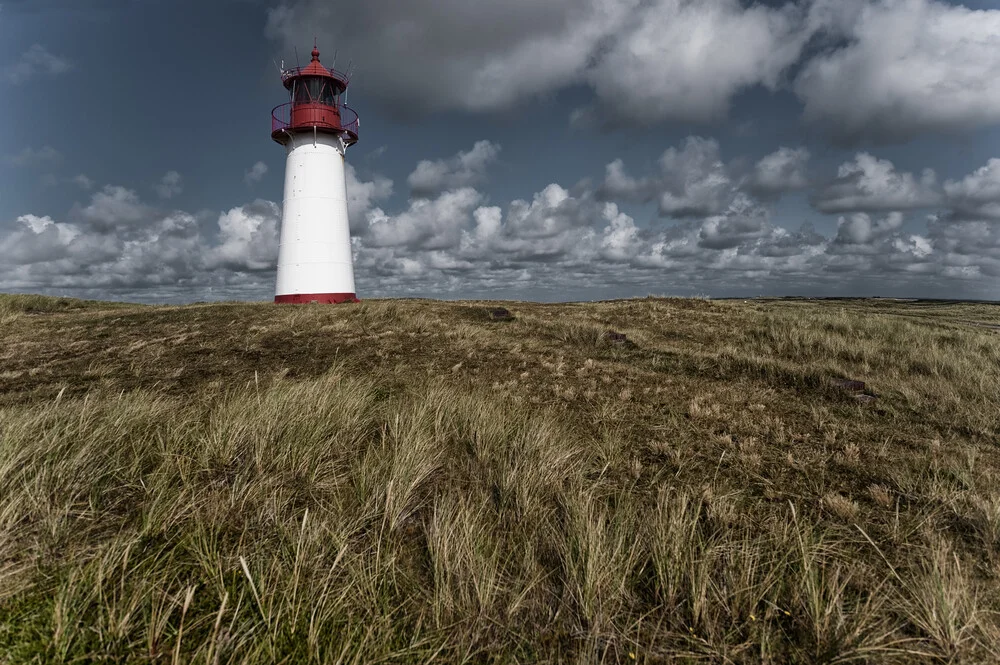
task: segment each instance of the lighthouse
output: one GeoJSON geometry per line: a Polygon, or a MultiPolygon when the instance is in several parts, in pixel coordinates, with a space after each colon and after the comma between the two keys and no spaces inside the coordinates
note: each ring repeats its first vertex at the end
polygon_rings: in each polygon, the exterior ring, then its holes
{"type": "Polygon", "coordinates": [[[281,70],[281,78],[291,100],[272,110],[272,139],[285,147],[286,153],[283,212],[280,234],[275,299],[276,303],[328,303],[359,302],[356,297],[346,191],[345,160],[346,149],[358,141],[358,115],[341,101],[350,81],[347,75],[321,64],[319,50],[314,47],[309,65],[281,70]]]}

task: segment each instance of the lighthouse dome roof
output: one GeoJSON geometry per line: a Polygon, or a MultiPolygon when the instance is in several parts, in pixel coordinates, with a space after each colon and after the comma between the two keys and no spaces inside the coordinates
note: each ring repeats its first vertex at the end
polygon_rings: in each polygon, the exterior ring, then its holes
{"type": "Polygon", "coordinates": [[[290,88],[294,80],[302,77],[313,76],[334,79],[341,90],[346,90],[349,80],[347,75],[334,69],[325,67],[320,60],[320,51],[315,45],[311,54],[311,60],[309,64],[305,66],[286,69],[282,71],[282,80],[285,87],[290,88]]]}

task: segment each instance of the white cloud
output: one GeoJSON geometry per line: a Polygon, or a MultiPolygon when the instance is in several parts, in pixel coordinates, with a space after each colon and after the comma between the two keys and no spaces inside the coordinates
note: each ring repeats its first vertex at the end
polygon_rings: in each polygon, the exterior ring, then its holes
{"type": "Polygon", "coordinates": [[[1000,274],[1000,225],[980,220],[960,221],[948,220],[933,216],[929,219],[929,237],[935,252],[941,256],[940,260],[944,267],[947,276],[967,280],[981,280],[988,277],[993,283],[1000,274]]]}
{"type": "Polygon", "coordinates": [[[90,190],[94,188],[95,182],[90,178],[84,174],[80,174],[73,177],[71,181],[82,189],[86,190],[90,190]]]}
{"type": "Polygon", "coordinates": [[[606,165],[604,180],[599,190],[600,195],[605,198],[631,202],[646,203],[655,199],[657,195],[659,187],[657,180],[651,177],[635,178],[628,173],[621,159],[616,159],[606,165]]]}
{"type": "Polygon", "coordinates": [[[606,203],[603,209],[603,217],[608,223],[601,235],[601,255],[604,260],[615,262],[628,262],[634,259],[643,249],[643,240],[641,231],[635,224],[634,219],[619,210],[617,205],[613,203],[606,203]]]}
{"type": "Polygon", "coordinates": [[[846,217],[842,216],[838,219],[838,232],[834,242],[843,244],[856,245],[870,245],[875,241],[901,228],[903,221],[903,215],[898,212],[892,212],[880,220],[872,220],[867,213],[856,213],[846,217]]]}
{"type": "Polygon", "coordinates": [[[250,169],[245,172],[244,180],[248,185],[254,183],[260,182],[268,172],[268,166],[263,162],[258,160],[250,169]]]}
{"type": "Polygon", "coordinates": [[[703,139],[699,137],[689,137],[680,151],[670,147],[659,159],[664,188],[660,193],[658,205],[662,214],[673,216],[695,216],[720,212],[733,195],[733,185],[726,168],[720,157],[719,145],[716,141],[703,139]]]}
{"type": "Polygon", "coordinates": [[[0,283],[6,289],[69,292],[107,297],[117,293],[148,294],[145,299],[167,291],[189,301],[203,296],[212,288],[222,288],[232,296],[253,297],[273,287],[273,270],[277,253],[278,205],[261,200],[233,208],[219,215],[213,226],[211,217],[179,211],[163,211],[141,201],[133,191],[110,185],[92,195],[89,205],[74,208],[75,223],[65,223],[37,215],[19,216],[11,230],[0,234],[0,251],[7,261],[0,265],[0,283]]]}
{"type": "Polygon", "coordinates": [[[76,211],[83,220],[97,230],[104,232],[114,230],[123,230],[149,217],[153,209],[141,202],[136,192],[119,186],[106,186],[101,190],[93,195],[89,204],[82,208],[77,207],[76,211]]]}
{"type": "Polygon", "coordinates": [[[287,0],[270,12],[267,33],[281,40],[289,51],[310,39],[318,31],[338,35],[337,49],[365,65],[365,75],[372,91],[406,110],[457,108],[476,110],[505,108],[519,100],[560,87],[578,75],[594,45],[607,32],[607,23],[621,22],[633,0],[622,3],[599,0],[548,0],[510,0],[501,4],[479,0],[413,0],[403,3],[387,0],[352,3],[345,0],[287,0]],[[342,30],[344,14],[352,15],[351,30],[342,30]]]}
{"type": "Polygon", "coordinates": [[[41,75],[58,75],[70,71],[73,67],[72,63],[68,60],[50,53],[46,48],[38,44],[34,44],[26,52],[22,54],[18,61],[3,68],[3,76],[10,84],[17,85],[41,75]]]}
{"type": "Polygon", "coordinates": [[[960,215],[966,217],[986,217],[994,219],[1000,219],[1000,159],[992,158],[982,167],[958,181],[949,180],[943,185],[950,206],[960,215]]]}
{"type": "Polygon", "coordinates": [[[727,113],[730,100],[740,90],[759,84],[772,89],[777,87],[782,73],[797,60],[809,36],[803,28],[803,13],[791,4],[778,9],[756,4],[747,7],[736,0],[662,0],[635,4],[627,22],[608,39],[609,46],[586,76],[600,99],[605,113],[643,123],[664,120],[702,122],[721,119],[727,113]]]}
{"type": "Polygon", "coordinates": [[[918,258],[923,259],[928,257],[932,254],[933,250],[932,246],[928,238],[918,235],[911,235],[906,238],[897,238],[893,240],[893,245],[896,250],[901,253],[909,253],[918,258]]]}
{"type": "Polygon", "coordinates": [[[826,237],[816,232],[812,224],[807,222],[802,224],[797,231],[791,231],[779,226],[771,226],[769,234],[763,236],[755,245],[756,250],[761,256],[772,257],[813,257],[825,250],[829,242],[826,237]]]}
{"type": "MultiPolygon", "coordinates": [[[[493,294],[500,296],[532,288],[556,298],[597,297],[605,291],[635,293],[691,289],[745,292],[750,289],[789,293],[843,293],[846,288],[861,289],[862,293],[940,294],[955,287],[949,275],[956,271],[989,270],[990,259],[970,241],[964,244],[972,253],[964,266],[956,266],[955,251],[947,258],[938,242],[943,233],[903,233],[903,215],[896,211],[877,217],[862,213],[841,217],[836,237],[827,239],[807,223],[794,232],[772,223],[769,208],[737,188],[721,211],[685,219],[678,223],[644,228],[615,205],[578,186],[573,192],[553,182],[527,200],[516,200],[504,206],[479,206],[474,191],[462,192],[465,203],[445,222],[446,206],[437,205],[433,215],[425,214],[432,201],[423,200],[395,216],[376,210],[391,233],[356,238],[359,289],[367,288],[365,278],[376,280],[381,293],[446,295],[493,294]],[[411,223],[416,215],[422,224],[411,223]]],[[[631,178],[632,185],[645,179],[631,178]]]]}
{"type": "Polygon", "coordinates": [[[446,192],[434,199],[412,198],[407,209],[397,215],[387,215],[378,207],[367,214],[368,227],[365,241],[373,246],[380,247],[404,246],[428,250],[452,247],[457,243],[461,229],[471,220],[472,212],[482,199],[481,194],[474,189],[467,187],[446,192]]]}
{"type": "Polygon", "coordinates": [[[57,150],[49,146],[44,146],[37,150],[31,147],[26,147],[18,153],[6,156],[6,160],[9,164],[20,167],[32,167],[51,166],[61,163],[64,159],[62,154],[57,150]]]}
{"type": "Polygon", "coordinates": [[[892,162],[878,159],[868,153],[862,152],[857,154],[852,162],[843,163],[839,168],[836,180],[814,194],[811,199],[816,209],[826,213],[865,211],[905,210],[933,206],[941,203],[941,195],[933,169],[925,169],[919,180],[912,173],[898,172],[892,162]]]}
{"type": "MultiPolygon", "coordinates": [[[[404,294],[431,288],[433,293],[501,289],[530,284],[542,290],[605,288],[651,288],[666,273],[685,276],[675,284],[718,279],[719,275],[749,271],[763,278],[806,270],[805,263],[822,252],[828,241],[811,232],[790,233],[771,224],[766,210],[745,194],[737,193],[728,207],[717,215],[660,229],[643,229],[614,203],[598,201],[592,192],[584,190],[574,193],[553,182],[527,200],[514,200],[507,207],[475,205],[476,196],[466,199],[470,204],[453,217],[447,232],[433,236],[441,241],[428,247],[425,233],[394,233],[392,244],[366,236],[356,239],[358,273],[376,275],[381,286],[404,294]]],[[[408,210],[397,217],[386,216],[398,232],[401,219],[413,214],[413,200],[408,210]]]]}
{"type": "Polygon", "coordinates": [[[532,201],[517,200],[510,202],[506,220],[506,226],[511,235],[519,239],[536,240],[550,238],[589,222],[588,217],[580,212],[593,212],[593,209],[581,207],[579,200],[571,196],[567,190],[557,184],[550,184],[534,196],[532,201]]]}
{"type": "Polygon", "coordinates": [[[218,222],[220,244],[212,249],[208,264],[213,267],[225,267],[231,270],[242,270],[259,271],[274,268],[278,247],[280,209],[277,204],[269,201],[258,200],[253,203],[233,208],[220,215],[218,222]]]}
{"type": "Polygon", "coordinates": [[[731,202],[736,192],[736,186],[730,176],[728,168],[721,159],[719,146],[716,140],[693,136],[685,139],[680,149],[672,147],[665,151],[659,161],[659,174],[636,179],[627,174],[620,159],[607,165],[605,179],[599,190],[600,197],[607,199],[643,203],[655,200],[661,215],[675,217],[691,217],[721,213],[731,202]]]}
{"type": "Polygon", "coordinates": [[[449,159],[435,160],[421,160],[407,178],[413,197],[428,198],[435,196],[446,190],[477,185],[485,180],[487,167],[495,160],[500,151],[501,147],[486,140],[476,142],[471,150],[467,152],[461,151],[449,159]]]}
{"type": "Polygon", "coordinates": [[[806,148],[796,148],[781,147],[777,150],[767,155],[757,162],[750,178],[749,186],[758,196],[774,196],[785,192],[799,190],[806,188],[810,182],[806,171],[810,154],[806,148]]]}
{"type": "Polygon", "coordinates": [[[79,229],[73,225],[57,223],[47,216],[41,217],[29,214],[18,217],[16,221],[18,226],[0,242],[0,249],[7,263],[22,265],[53,260],[66,256],[70,243],[80,235],[79,229]]]}
{"type": "Polygon", "coordinates": [[[723,214],[711,215],[702,222],[699,238],[699,246],[715,249],[726,249],[735,247],[764,236],[771,230],[768,211],[741,192],[723,214]]]}
{"type": "Polygon", "coordinates": [[[792,89],[804,103],[804,118],[841,141],[900,140],[924,132],[986,126],[1000,121],[1000,53],[994,38],[1000,31],[1000,10],[974,10],[936,0],[798,0],[758,2],[743,0],[519,0],[497,3],[486,0],[370,0],[362,4],[340,0],[283,0],[270,14],[266,33],[288,50],[306,43],[316,32],[336,35],[339,51],[364,64],[367,89],[396,109],[409,113],[432,110],[494,111],[515,108],[517,104],[576,86],[588,86],[594,99],[573,112],[572,121],[578,127],[670,121],[705,122],[723,119],[735,95],[756,85],[771,90],[792,89]],[[344,15],[352,16],[350,29],[344,29],[344,15]]]}
{"type": "Polygon", "coordinates": [[[518,102],[577,84],[589,85],[598,96],[604,114],[641,122],[675,119],[702,121],[723,117],[734,94],[756,83],[775,88],[783,71],[795,62],[809,37],[804,12],[790,4],[782,8],[747,6],[739,0],[514,0],[499,4],[482,0],[411,0],[405,3],[375,0],[359,4],[338,0],[286,0],[270,13],[267,34],[282,41],[287,49],[304,43],[320,29],[339,35],[338,48],[364,64],[371,90],[403,110],[440,109],[490,110],[509,108],[518,102]],[[353,17],[351,30],[341,30],[342,18],[347,12],[353,17]]]}
{"type": "MultiPolygon", "coordinates": [[[[363,295],[487,296],[570,299],[658,293],[842,293],[853,287],[866,293],[999,295],[990,276],[1000,276],[1000,224],[935,216],[923,230],[904,227],[900,211],[875,216],[862,211],[841,216],[834,238],[823,236],[807,223],[793,231],[773,221],[771,208],[741,188],[759,175],[759,164],[778,164],[764,170],[786,185],[796,182],[783,165],[804,161],[778,151],[759,161],[743,180],[720,161],[718,143],[700,138],[665,152],[651,176],[606,178],[626,196],[660,202],[664,190],[688,216],[642,223],[582,182],[570,189],[553,181],[531,196],[500,205],[485,205],[486,196],[472,186],[455,186],[429,198],[417,197],[390,209],[392,182],[380,176],[362,179],[352,167],[347,168],[358,291],[363,295]],[[727,183],[715,193],[711,183],[727,183]]],[[[0,254],[9,259],[0,268],[0,288],[57,291],[105,297],[109,294],[137,294],[144,299],[271,298],[280,218],[280,204],[259,199],[215,214],[163,210],[142,200],[128,188],[109,186],[91,194],[87,203],[74,207],[67,222],[38,215],[22,215],[0,233],[0,254]]],[[[905,178],[875,161],[876,170],[860,168],[861,175],[877,184],[867,188],[868,196],[898,197],[910,187],[905,178]]],[[[990,180],[990,169],[951,184],[949,197],[974,197],[990,180]]],[[[842,178],[858,176],[855,159],[842,170],[842,178]]]]}
{"type": "Polygon", "coordinates": [[[809,183],[806,169],[810,155],[807,149],[782,147],[760,159],[748,175],[740,175],[746,170],[738,165],[726,164],[722,159],[718,141],[690,135],[677,147],[668,148],[659,159],[657,173],[637,178],[630,175],[619,158],[606,165],[604,179],[596,193],[603,199],[639,203],[656,202],[661,215],[675,218],[698,217],[723,214],[743,195],[744,201],[751,197],[770,200],[790,191],[804,189],[809,183]]]}
{"type": "Polygon", "coordinates": [[[907,139],[922,132],[972,128],[1000,122],[1000,50],[996,40],[1000,30],[1000,10],[974,10],[934,0],[875,0],[858,11],[855,2],[837,23],[845,32],[846,42],[842,47],[829,50],[808,61],[795,83],[795,90],[805,103],[804,119],[822,127],[842,141],[907,139]]]}
{"type": "Polygon", "coordinates": [[[366,214],[371,210],[375,203],[389,198],[393,192],[393,182],[383,176],[376,174],[371,181],[364,181],[358,178],[356,169],[348,162],[345,174],[346,178],[349,220],[352,233],[358,234],[366,232],[366,214]]]}
{"type": "Polygon", "coordinates": [[[163,199],[169,199],[182,193],[183,192],[182,177],[177,171],[168,171],[161,179],[155,187],[158,196],[163,199]]]}

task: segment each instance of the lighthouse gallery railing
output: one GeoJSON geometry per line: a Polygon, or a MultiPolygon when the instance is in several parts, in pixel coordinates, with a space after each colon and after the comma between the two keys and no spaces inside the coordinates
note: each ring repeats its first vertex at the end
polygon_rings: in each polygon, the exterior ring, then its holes
{"type": "MultiPolygon", "coordinates": [[[[359,129],[359,118],[357,113],[345,104],[339,104],[337,107],[340,117],[340,129],[348,133],[353,140],[352,143],[357,141],[359,129]]],[[[291,114],[294,103],[288,102],[274,108],[272,112],[272,134],[279,131],[287,129],[291,126],[291,114]]]]}

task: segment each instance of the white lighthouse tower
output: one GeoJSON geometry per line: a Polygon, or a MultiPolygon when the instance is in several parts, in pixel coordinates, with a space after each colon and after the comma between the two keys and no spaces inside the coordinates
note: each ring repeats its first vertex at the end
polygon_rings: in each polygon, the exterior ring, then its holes
{"type": "Polygon", "coordinates": [[[359,121],[356,113],[341,102],[341,95],[346,91],[349,80],[346,74],[324,67],[320,62],[320,51],[314,47],[311,61],[307,66],[281,70],[283,86],[289,91],[290,101],[275,108],[272,113],[272,138],[285,147],[287,155],[275,298],[275,303],[328,303],[357,302],[355,288],[346,192],[345,163],[346,148],[357,142],[359,121]]]}

